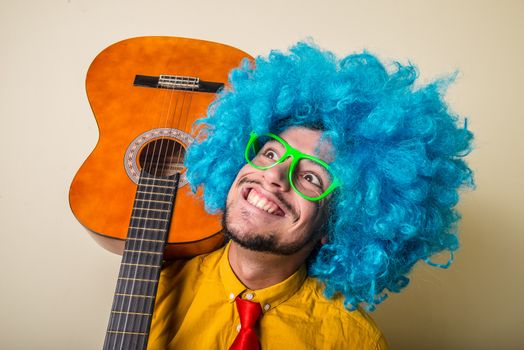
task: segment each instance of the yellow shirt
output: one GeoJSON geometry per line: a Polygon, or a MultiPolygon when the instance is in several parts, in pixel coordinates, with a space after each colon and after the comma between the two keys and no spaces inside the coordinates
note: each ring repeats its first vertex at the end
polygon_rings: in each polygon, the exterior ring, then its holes
{"type": "Polygon", "coordinates": [[[350,312],[345,309],[341,299],[329,300],[322,295],[322,286],[313,278],[308,277],[305,265],[283,282],[261,290],[248,290],[237,278],[228,263],[228,245],[210,254],[199,256],[188,261],[179,261],[171,263],[162,270],[148,346],[148,350],[176,349],[180,350],[215,349],[229,349],[238,333],[237,328],[240,323],[234,300],[237,296],[261,303],[263,313],[259,320],[257,330],[262,349],[342,349],[346,350],[387,349],[384,337],[372,320],[366,313],[360,310],[350,312]]]}

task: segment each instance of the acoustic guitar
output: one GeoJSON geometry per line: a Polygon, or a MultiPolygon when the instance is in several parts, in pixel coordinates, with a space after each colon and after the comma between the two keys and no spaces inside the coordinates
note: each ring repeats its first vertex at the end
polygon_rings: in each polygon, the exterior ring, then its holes
{"type": "Polygon", "coordinates": [[[100,245],[109,250],[123,255],[103,349],[146,349],[161,265],[164,259],[189,257],[214,250],[223,243],[219,217],[207,214],[198,195],[192,194],[187,183],[183,161],[186,149],[194,140],[193,122],[204,116],[208,106],[227,80],[228,72],[245,58],[252,59],[248,54],[230,46],[201,40],[170,37],[141,37],[121,41],[103,50],[95,59],[88,70],[86,82],[87,95],[98,125],[100,136],[96,147],[85,161],[72,181],[69,196],[70,205],[74,215],[100,245]]]}

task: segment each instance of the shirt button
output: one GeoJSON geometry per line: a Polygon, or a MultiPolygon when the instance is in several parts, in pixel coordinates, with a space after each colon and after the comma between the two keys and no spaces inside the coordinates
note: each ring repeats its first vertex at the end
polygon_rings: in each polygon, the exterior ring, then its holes
{"type": "Polygon", "coordinates": [[[240,332],[241,328],[241,327],[240,323],[239,326],[238,324],[236,328],[237,332],[240,332]]]}
{"type": "Polygon", "coordinates": [[[268,304],[267,303],[264,307],[264,310],[267,311],[270,309],[270,305],[268,304]]]}
{"type": "Polygon", "coordinates": [[[254,296],[252,293],[248,293],[247,292],[246,297],[248,300],[252,300],[254,296]]]}
{"type": "Polygon", "coordinates": [[[229,297],[232,301],[235,297],[234,293],[230,293],[229,297]]]}

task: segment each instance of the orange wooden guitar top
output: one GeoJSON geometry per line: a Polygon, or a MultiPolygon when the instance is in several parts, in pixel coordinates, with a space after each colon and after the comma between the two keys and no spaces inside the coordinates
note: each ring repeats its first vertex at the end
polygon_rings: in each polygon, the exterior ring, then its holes
{"type": "MultiPolygon", "coordinates": [[[[243,58],[252,59],[249,55],[235,48],[226,45],[200,40],[169,37],[142,37],[121,41],[103,50],[95,59],[88,70],[86,82],[87,95],[98,125],[100,136],[96,147],[80,168],[71,185],[69,197],[71,209],[76,217],[93,235],[96,241],[109,250],[121,253],[127,233],[137,185],[126,172],[126,165],[130,160],[138,163],[139,149],[134,160],[125,159],[126,152],[135,138],[148,131],[160,128],[174,128],[191,134],[193,121],[206,115],[207,107],[215,97],[214,93],[197,92],[133,86],[135,75],[157,76],[165,75],[197,77],[204,81],[226,83],[228,72],[239,64],[243,58]]],[[[191,256],[212,250],[222,243],[220,216],[207,214],[203,207],[203,201],[191,193],[188,184],[178,189],[165,256],[170,258],[191,256]]]]}

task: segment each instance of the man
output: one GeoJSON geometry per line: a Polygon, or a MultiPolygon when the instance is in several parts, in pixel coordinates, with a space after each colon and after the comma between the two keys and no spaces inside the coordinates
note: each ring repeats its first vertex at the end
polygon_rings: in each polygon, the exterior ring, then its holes
{"type": "Polygon", "coordinates": [[[247,62],[230,74],[230,87],[222,92],[210,109],[204,135],[189,149],[186,161],[188,177],[194,188],[203,184],[206,207],[211,211],[222,210],[224,231],[229,243],[218,251],[186,261],[172,263],[163,269],[149,344],[149,349],[284,349],[386,349],[384,337],[360,305],[371,310],[386,297],[385,288],[396,293],[409,282],[406,275],[417,261],[424,260],[432,265],[429,256],[446,249],[452,252],[458,248],[454,227],[459,215],[451,208],[458,202],[457,189],[462,185],[473,185],[471,172],[460,157],[470,149],[471,134],[466,127],[460,129],[441,98],[441,89],[450,81],[439,81],[414,91],[412,86],[416,77],[415,68],[398,64],[389,70],[370,54],[351,55],[341,60],[311,44],[299,43],[287,53],[272,52],[268,58],[258,58],[255,65],[247,62]]]}

